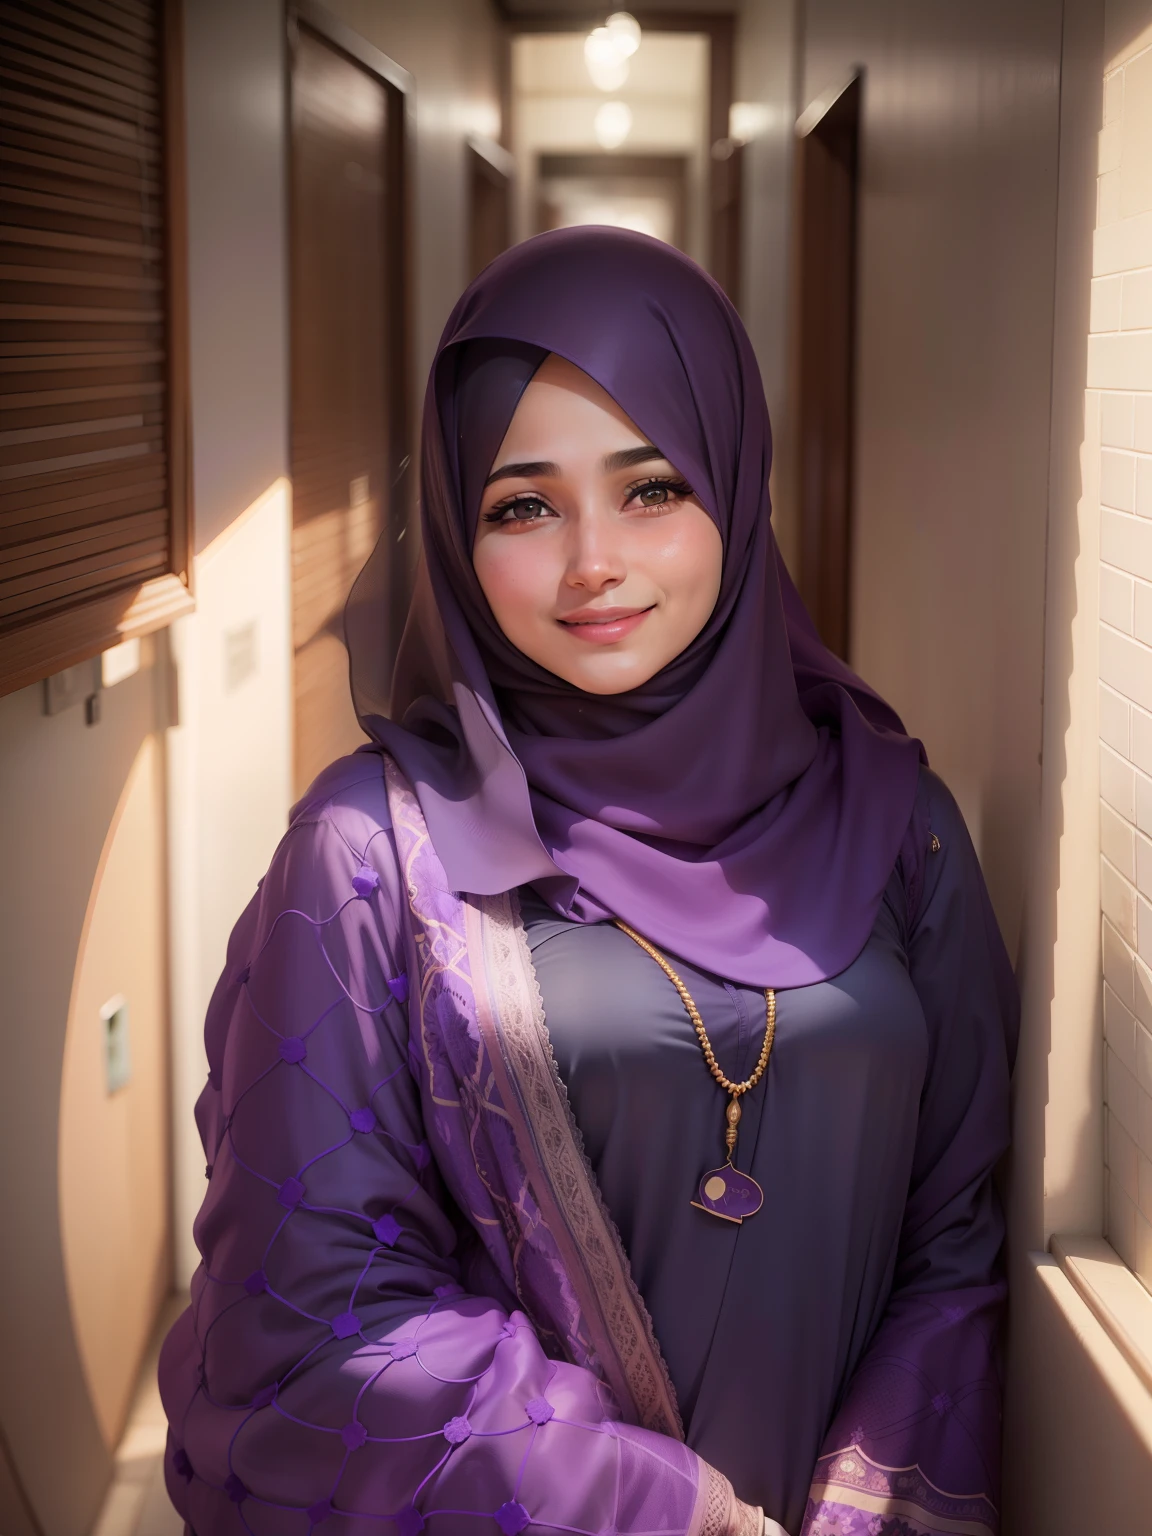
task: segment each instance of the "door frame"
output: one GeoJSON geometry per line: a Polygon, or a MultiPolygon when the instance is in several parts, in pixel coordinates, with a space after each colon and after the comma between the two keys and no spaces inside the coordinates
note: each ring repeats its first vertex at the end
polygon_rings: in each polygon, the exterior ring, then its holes
{"type": "Polygon", "coordinates": [[[481,179],[506,199],[503,251],[511,245],[515,176],[515,160],[511,152],[502,145],[481,135],[469,134],[465,137],[464,152],[466,167],[467,197],[468,277],[471,282],[486,263],[480,260],[476,247],[476,211],[474,203],[476,182],[481,179]]]}
{"type": "Polygon", "coordinates": [[[789,439],[798,541],[797,587],[825,644],[845,661],[851,661],[857,333],[859,271],[860,164],[865,76],[861,68],[813,100],[796,121],[792,187],[789,336],[789,391],[793,412],[789,439]],[[837,249],[827,238],[828,209],[826,164],[837,162],[848,197],[839,204],[847,225],[845,242],[837,249]],[[827,304],[830,284],[838,289],[839,307],[827,304]],[[811,259],[810,245],[820,255],[817,263],[811,259]]]}

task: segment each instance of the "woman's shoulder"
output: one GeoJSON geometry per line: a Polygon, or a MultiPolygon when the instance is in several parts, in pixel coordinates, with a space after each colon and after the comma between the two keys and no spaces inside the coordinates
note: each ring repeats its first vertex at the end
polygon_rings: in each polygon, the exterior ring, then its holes
{"type": "Polygon", "coordinates": [[[905,892],[909,925],[913,927],[932,894],[943,882],[947,885],[970,878],[972,868],[979,869],[978,860],[960,807],[945,781],[922,762],[911,815],[898,858],[897,871],[905,892]]]}
{"type": "Polygon", "coordinates": [[[935,855],[954,850],[966,858],[972,848],[972,841],[961,809],[953,793],[943,778],[924,763],[921,763],[911,823],[911,827],[927,851],[935,855]]]}
{"type": "Polygon", "coordinates": [[[922,764],[913,812],[899,861],[908,897],[909,918],[912,929],[933,910],[939,912],[953,909],[953,904],[989,906],[979,853],[956,795],[941,776],[922,764]]]}
{"type": "Polygon", "coordinates": [[[379,750],[361,749],[330,764],[316,779],[292,809],[287,827],[261,887],[265,906],[276,908],[288,906],[307,912],[330,905],[333,899],[381,894],[389,905],[398,905],[400,890],[399,871],[384,774],[383,758],[379,750]]]}
{"type": "Polygon", "coordinates": [[[385,782],[383,755],[379,749],[364,747],[332,762],[317,777],[292,808],[289,817],[289,831],[310,826],[325,825],[350,834],[380,832],[391,828],[391,818],[385,782]]]}

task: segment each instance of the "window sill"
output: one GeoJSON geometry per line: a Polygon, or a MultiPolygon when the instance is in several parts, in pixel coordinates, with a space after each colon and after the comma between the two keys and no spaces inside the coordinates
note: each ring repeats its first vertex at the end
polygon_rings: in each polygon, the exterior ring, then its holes
{"type": "Polygon", "coordinates": [[[0,636],[0,696],[8,694],[91,657],[127,639],[139,637],[165,627],[195,607],[190,589],[182,578],[170,573],[125,591],[117,592],[0,636]]]}
{"type": "Polygon", "coordinates": [[[1070,1282],[1147,1390],[1152,1394],[1152,1297],[1111,1246],[1100,1237],[1055,1236],[1049,1246],[1070,1282]]]}

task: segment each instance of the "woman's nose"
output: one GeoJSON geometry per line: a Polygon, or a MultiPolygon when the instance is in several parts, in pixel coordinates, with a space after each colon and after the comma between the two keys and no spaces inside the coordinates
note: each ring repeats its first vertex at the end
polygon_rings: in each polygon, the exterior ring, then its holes
{"type": "Polygon", "coordinates": [[[618,530],[614,526],[614,522],[600,509],[583,509],[572,525],[572,536],[566,578],[570,585],[594,591],[603,590],[622,581],[626,573],[618,530]]]}

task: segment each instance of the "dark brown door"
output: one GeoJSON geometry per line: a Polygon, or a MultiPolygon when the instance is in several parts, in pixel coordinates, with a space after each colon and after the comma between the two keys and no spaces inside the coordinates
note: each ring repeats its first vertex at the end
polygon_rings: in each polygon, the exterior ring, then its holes
{"type": "Polygon", "coordinates": [[[363,741],[351,703],[342,613],[348,592],[390,515],[390,489],[395,476],[398,369],[396,224],[401,212],[395,139],[401,119],[394,88],[302,24],[295,37],[292,67],[291,221],[291,464],[293,483],[292,573],[296,791],[300,794],[327,763],[363,741]]]}
{"type": "Polygon", "coordinates": [[[795,448],[799,538],[799,590],[827,646],[847,660],[850,635],[850,605],[857,187],[861,81],[855,77],[810,124],[802,117],[796,157],[795,284],[793,343],[793,395],[796,413],[795,448]]]}
{"type": "Polygon", "coordinates": [[[470,276],[474,277],[511,244],[511,182],[509,177],[471,145],[466,145],[466,152],[469,193],[469,256],[470,276]]]}

